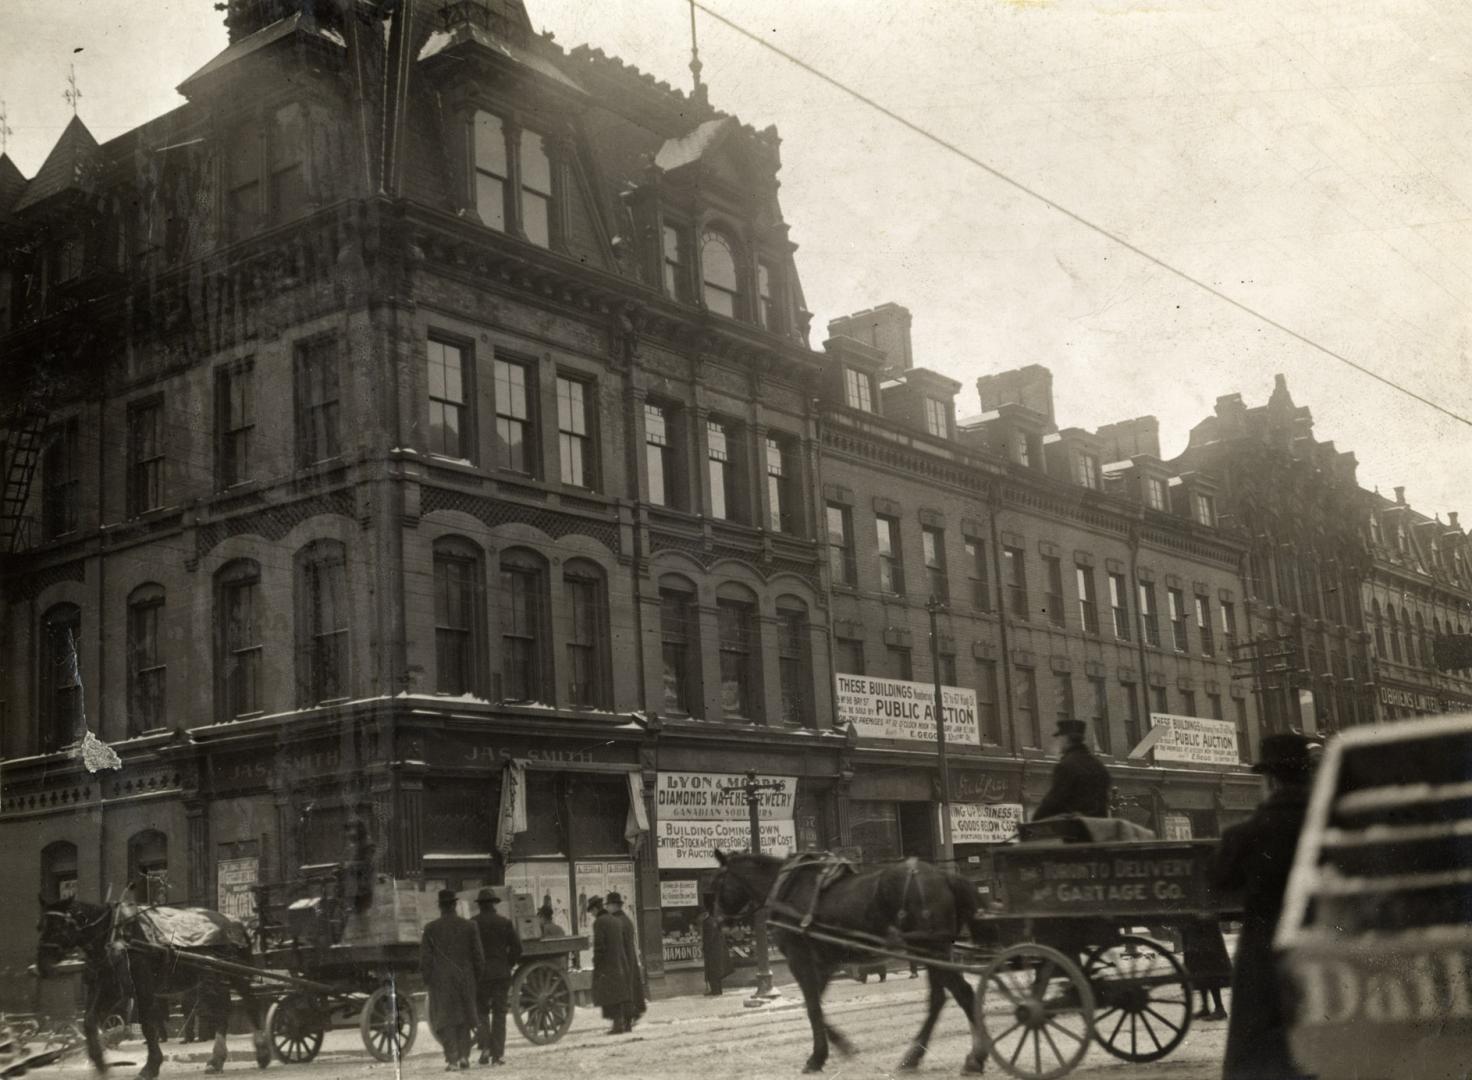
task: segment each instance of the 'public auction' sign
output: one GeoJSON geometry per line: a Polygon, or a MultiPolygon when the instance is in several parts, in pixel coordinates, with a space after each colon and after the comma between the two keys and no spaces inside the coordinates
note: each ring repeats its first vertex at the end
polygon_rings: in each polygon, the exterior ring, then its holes
{"type": "MultiPolygon", "coordinates": [[[[718,773],[658,772],[656,787],[656,816],[659,821],[682,820],[718,820],[747,822],[750,816],[742,785],[746,779],[744,774],[718,773]]],[[[757,794],[759,816],[763,820],[791,820],[794,814],[797,786],[797,777],[757,776],[759,782],[781,785],[757,794]]]]}
{"type": "Polygon", "coordinates": [[[1151,713],[1152,730],[1161,728],[1159,737],[1154,740],[1153,747],[1156,762],[1170,761],[1212,765],[1239,765],[1236,730],[1233,722],[1167,714],[1151,713]]]}
{"type": "MultiPolygon", "coordinates": [[[[840,724],[852,723],[859,737],[935,742],[936,737],[934,684],[837,673],[837,710],[840,724]]],[[[979,745],[976,696],[973,690],[942,685],[942,705],[945,715],[945,735],[948,743],[979,745]]]]}
{"type": "Polygon", "coordinates": [[[951,807],[952,843],[1002,843],[1015,838],[1023,818],[1023,806],[1019,803],[977,804],[972,803],[953,803],[951,807]]]}
{"type": "MultiPolygon", "coordinates": [[[[658,848],[657,859],[660,869],[700,869],[717,867],[714,850],[749,850],[751,845],[750,829],[747,822],[659,820],[657,827],[658,848]]],[[[760,830],[761,852],[785,857],[796,848],[795,826],[792,820],[762,821],[760,830]]]]}

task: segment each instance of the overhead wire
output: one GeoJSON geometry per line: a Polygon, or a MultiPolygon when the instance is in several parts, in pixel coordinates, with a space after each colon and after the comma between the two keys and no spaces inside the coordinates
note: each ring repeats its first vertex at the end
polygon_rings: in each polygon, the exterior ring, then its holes
{"type": "Polygon", "coordinates": [[[1397,382],[1321,343],[1144,249],[1117,233],[1055,200],[969,152],[944,137],[899,113],[814,65],[790,53],[698,0],[692,0],[694,6],[709,17],[842,93],[866,105],[909,131],[957,156],[996,179],[1116,244],[1133,254],[1302,344],[1452,419],[1472,427],[1472,419],[1397,382]]]}

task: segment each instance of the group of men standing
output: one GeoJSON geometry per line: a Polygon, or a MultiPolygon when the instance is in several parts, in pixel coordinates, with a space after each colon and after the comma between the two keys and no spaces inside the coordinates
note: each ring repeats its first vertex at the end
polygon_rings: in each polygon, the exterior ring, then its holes
{"type": "Polygon", "coordinates": [[[592,896],[588,902],[588,912],[592,915],[593,975],[592,993],[594,1004],[600,1007],[605,1018],[612,1022],[607,1034],[614,1035],[629,1033],[647,1009],[642,970],[638,960],[635,929],[632,921],[624,911],[622,897],[618,892],[609,892],[606,897],[592,896]]]}
{"type": "Polygon", "coordinates": [[[480,910],[473,920],[457,915],[457,894],[446,888],[437,895],[441,915],[424,928],[420,968],[429,994],[429,1028],[443,1047],[447,1071],[468,1069],[473,1031],[480,1051],[479,1064],[504,1065],[508,1000],[513,971],[522,954],[522,942],[513,923],[495,910],[500,898],[490,888],[481,889],[476,899],[480,910]]]}

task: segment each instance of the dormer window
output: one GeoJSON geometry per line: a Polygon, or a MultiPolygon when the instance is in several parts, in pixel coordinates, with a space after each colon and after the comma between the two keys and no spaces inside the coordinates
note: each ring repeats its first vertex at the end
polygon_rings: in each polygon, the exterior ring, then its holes
{"type": "Polygon", "coordinates": [[[1192,517],[1199,524],[1209,527],[1215,526],[1215,504],[1212,496],[1199,492],[1193,492],[1191,497],[1192,517]]]}
{"type": "Polygon", "coordinates": [[[1168,495],[1166,482],[1160,478],[1147,476],[1143,480],[1143,492],[1146,505],[1152,509],[1164,512],[1168,505],[1168,495]]]}
{"type": "Polygon", "coordinates": [[[509,174],[509,162],[504,131],[500,118],[480,111],[475,118],[474,138],[475,170],[475,208],[484,225],[502,231],[506,229],[505,195],[509,174]]]}
{"type": "Polygon", "coordinates": [[[734,319],[737,314],[739,295],[739,280],[733,244],[723,233],[708,231],[702,235],[701,254],[704,303],[709,310],[734,319]]]}
{"type": "Polygon", "coordinates": [[[225,201],[226,231],[232,239],[243,238],[270,224],[276,224],[296,218],[307,209],[306,155],[307,137],[307,119],[301,104],[291,103],[274,110],[265,124],[258,122],[248,123],[234,133],[226,155],[225,201]]]}
{"type": "Polygon", "coordinates": [[[845,384],[845,402],[849,408],[873,413],[872,394],[869,375],[847,366],[844,370],[845,384]]]}
{"type": "Polygon", "coordinates": [[[1024,467],[1030,467],[1031,459],[1028,434],[1023,431],[1015,431],[1010,439],[1012,456],[1015,463],[1024,467]]]}
{"type": "Polygon", "coordinates": [[[927,397],[924,402],[926,427],[928,434],[943,439],[949,437],[948,410],[947,403],[941,400],[927,397]]]}
{"type": "Polygon", "coordinates": [[[1075,450],[1073,457],[1073,477],[1076,483],[1092,490],[1098,490],[1100,485],[1099,476],[1099,461],[1097,455],[1081,450],[1075,450]]]}
{"type": "Polygon", "coordinates": [[[552,189],[552,169],[542,136],[534,132],[523,130],[520,137],[521,218],[522,232],[530,242],[545,248],[550,246],[550,232],[552,189]]]}
{"type": "Polygon", "coordinates": [[[674,225],[664,224],[662,232],[662,247],[663,283],[666,294],[676,300],[686,300],[688,292],[688,273],[685,241],[683,231],[674,225]]]}
{"type": "Polygon", "coordinates": [[[550,247],[552,238],[553,167],[543,136],[537,132],[512,127],[493,113],[475,112],[473,129],[474,189],[474,208],[483,225],[496,230],[520,235],[537,246],[550,247]],[[513,186],[512,177],[519,179],[513,186]]]}

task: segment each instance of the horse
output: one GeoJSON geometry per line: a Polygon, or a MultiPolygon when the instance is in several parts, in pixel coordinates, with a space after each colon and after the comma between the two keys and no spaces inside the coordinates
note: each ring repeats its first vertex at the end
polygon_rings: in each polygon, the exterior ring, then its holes
{"type": "MultiPolygon", "coordinates": [[[[929,953],[937,959],[947,959],[950,946],[967,932],[977,904],[972,886],[965,879],[914,859],[839,876],[814,897],[818,884],[816,872],[807,883],[810,918],[787,918],[797,929],[768,924],[802,992],[813,1035],[813,1049],[802,1070],[806,1073],[822,1072],[831,1046],[845,1056],[854,1053],[852,1044],[823,1018],[822,996],[836,969],[855,960],[871,960],[873,953],[820,940],[803,931],[809,928],[826,936],[866,940],[881,948],[929,953]]],[[[712,883],[713,913],[726,920],[752,915],[770,905],[772,891],[785,864],[782,858],[761,854],[714,852],[720,867],[712,883]]],[[[962,1072],[981,1073],[986,1059],[986,1044],[975,1020],[973,989],[958,971],[926,965],[929,993],[926,1020],[900,1061],[901,1071],[918,1069],[948,991],[967,1016],[973,1032],[973,1045],[962,1072]]]]}
{"type": "Polygon", "coordinates": [[[246,929],[237,921],[210,911],[166,908],[147,909],[150,918],[180,917],[207,921],[220,931],[213,943],[189,948],[155,949],[133,905],[95,904],[68,898],[42,904],[36,967],[46,977],[67,954],[79,950],[84,958],[85,1017],[83,1022],[88,1058],[99,1074],[107,1070],[99,1028],[100,1018],[111,1003],[131,999],[136,1002],[139,1025],[147,1046],[147,1059],[137,1075],[138,1080],[156,1080],[164,1057],[160,1049],[161,1014],[166,995],[195,995],[207,1030],[214,1029],[214,1046],[205,1071],[222,1072],[227,1055],[226,1030],[232,989],[243,1001],[252,1028],[257,1066],[265,1069],[271,1060],[270,1043],[262,1029],[260,1007],[246,974],[179,963],[175,953],[209,957],[238,965],[250,965],[252,958],[246,929]]]}

